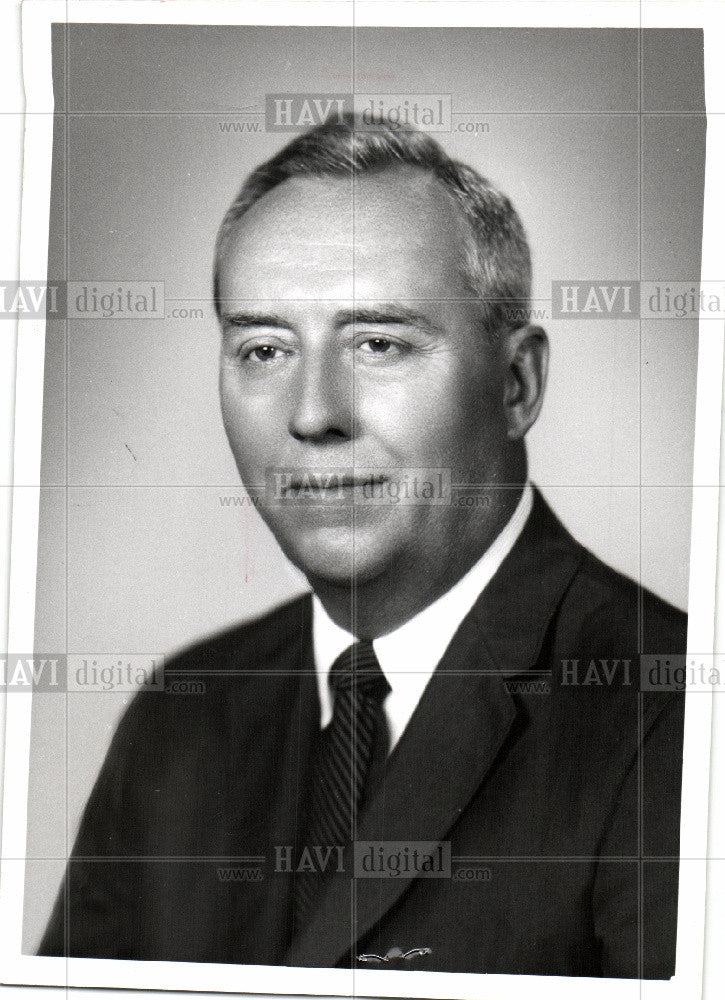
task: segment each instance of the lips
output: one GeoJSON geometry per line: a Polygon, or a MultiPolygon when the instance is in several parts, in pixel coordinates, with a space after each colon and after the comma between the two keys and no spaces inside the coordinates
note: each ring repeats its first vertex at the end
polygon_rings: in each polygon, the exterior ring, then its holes
{"type": "Polygon", "coordinates": [[[343,474],[336,472],[323,471],[301,474],[292,476],[289,482],[282,487],[282,495],[293,495],[309,492],[316,492],[322,494],[331,494],[380,485],[389,481],[389,477],[384,475],[343,474]]]}
{"type": "Polygon", "coordinates": [[[306,467],[298,465],[285,467],[269,467],[266,471],[266,496],[272,504],[292,504],[332,506],[370,505],[380,501],[396,474],[395,469],[371,466],[306,467]]]}

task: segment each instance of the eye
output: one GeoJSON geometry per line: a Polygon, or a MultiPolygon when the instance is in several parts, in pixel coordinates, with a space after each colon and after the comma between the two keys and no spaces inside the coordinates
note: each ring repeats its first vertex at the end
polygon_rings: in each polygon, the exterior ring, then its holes
{"type": "Polygon", "coordinates": [[[384,336],[372,334],[366,334],[358,337],[356,341],[356,347],[359,353],[367,362],[378,358],[382,362],[394,361],[410,351],[410,345],[399,340],[384,336]]]}
{"type": "Polygon", "coordinates": [[[256,359],[263,362],[274,360],[278,353],[278,348],[272,345],[265,344],[253,348],[248,357],[252,356],[256,359]]]}
{"type": "Polygon", "coordinates": [[[387,353],[394,344],[389,339],[381,337],[374,337],[362,342],[361,346],[367,346],[372,353],[387,353]]]}
{"type": "Polygon", "coordinates": [[[239,352],[242,361],[249,365],[258,367],[275,365],[279,363],[289,351],[283,346],[277,343],[272,343],[268,341],[256,341],[243,346],[239,352]]]}

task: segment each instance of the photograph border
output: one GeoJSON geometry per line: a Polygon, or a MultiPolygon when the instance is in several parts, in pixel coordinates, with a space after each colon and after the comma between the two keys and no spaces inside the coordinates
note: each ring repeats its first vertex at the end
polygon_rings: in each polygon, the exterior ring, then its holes
{"type": "MultiPolygon", "coordinates": [[[[4,983],[73,987],[108,987],[182,991],[444,998],[513,998],[521,995],[562,1000],[581,997],[636,997],[691,1000],[702,992],[708,834],[708,803],[712,693],[701,689],[686,701],[676,975],[669,981],[371,970],[327,969],[41,957],[21,954],[32,695],[18,694],[7,700],[0,903],[0,974],[4,983]]],[[[51,29],[52,22],[316,25],[350,27],[395,26],[704,28],[707,139],[701,279],[715,281],[725,276],[725,253],[719,225],[725,201],[720,181],[725,172],[725,12],[715,0],[600,1],[596,0],[503,0],[442,3],[438,0],[331,0],[313,3],[212,0],[111,0],[27,0],[23,5],[23,66],[26,101],[20,280],[36,281],[47,272],[53,120],[51,29]]],[[[18,325],[8,650],[34,649],[35,610],[45,338],[45,321],[28,319],[18,325]]],[[[712,657],[714,649],[723,364],[723,322],[700,320],[699,331],[689,588],[688,656],[712,657]]]]}

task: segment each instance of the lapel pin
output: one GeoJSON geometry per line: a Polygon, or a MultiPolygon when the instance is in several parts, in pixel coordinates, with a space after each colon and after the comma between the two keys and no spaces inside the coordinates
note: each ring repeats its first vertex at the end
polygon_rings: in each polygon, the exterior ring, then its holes
{"type": "Polygon", "coordinates": [[[363,962],[389,962],[395,959],[400,959],[409,960],[414,957],[432,954],[432,949],[428,947],[421,947],[409,949],[408,951],[404,952],[397,946],[390,948],[385,956],[381,956],[374,954],[366,954],[358,955],[358,961],[363,962]]]}

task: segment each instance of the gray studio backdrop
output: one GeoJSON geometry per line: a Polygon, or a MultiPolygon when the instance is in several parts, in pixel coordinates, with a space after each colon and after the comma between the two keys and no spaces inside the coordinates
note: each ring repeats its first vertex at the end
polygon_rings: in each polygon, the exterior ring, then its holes
{"type": "MultiPolygon", "coordinates": [[[[166,319],[51,322],[47,336],[35,649],[44,652],[166,654],[231,623],[251,618],[304,588],[251,506],[243,498],[221,425],[216,384],[219,337],[209,297],[212,248],[220,217],[247,172],[290,137],[265,130],[263,113],[266,93],[451,94],[453,130],[437,135],[449,152],[475,166],[510,194],[527,227],[534,253],[536,298],[548,303],[552,280],[695,281],[699,275],[705,142],[701,33],[695,32],[608,30],[361,29],[323,28],[74,25],[54,30],[55,130],[49,277],[83,281],[164,281],[166,319]]],[[[687,599],[697,345],[696,321],[547,321],[552,346],[550,382],[542,417],[530,436],[531,474],[573,533],[601,557],[683,608],[687,599]]],[[[35,949],[60,882],[68,847],[128,694],[111,692],[34,696],[24,946],[35,949]]]]}

